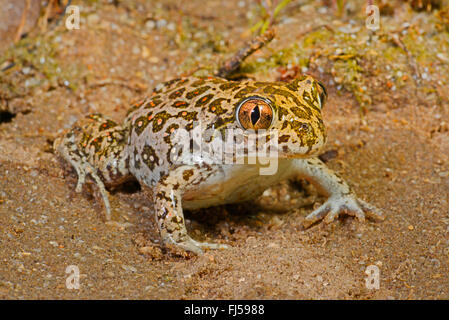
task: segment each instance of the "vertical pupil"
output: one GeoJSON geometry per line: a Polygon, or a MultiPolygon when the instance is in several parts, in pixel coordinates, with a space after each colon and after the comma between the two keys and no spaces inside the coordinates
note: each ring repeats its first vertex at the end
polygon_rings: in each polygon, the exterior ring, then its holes
{"type": "Polygon", "coordinates": [[[251,121],[253,125],[254,126],[260,118],[260,113],[259,106],[255,105],[257,106],[251,111],[251,121]]]}

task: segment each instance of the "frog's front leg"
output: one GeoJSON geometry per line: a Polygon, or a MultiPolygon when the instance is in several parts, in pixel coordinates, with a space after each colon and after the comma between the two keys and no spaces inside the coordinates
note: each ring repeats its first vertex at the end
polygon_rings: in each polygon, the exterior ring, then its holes
{"type": "Polygon", "coordinates": [[[376,220],[383,220],[386,218],[379,209],[362,200],[357,198],[355,194],[346,183],[334,172],[327,167],[322,161],[317,158],[309,159],[294,159],[294,169],[298,175],[308,180],[317,188],[319,192],[329,197],[326,202],[307,216],[303,224],[306,228],[323,219],[325,223],[330,223],[341,213],[345,213],[357,217],[357,220],[364,221],[366,217],[376,220]]]}
{"type": "Polygon", "coordinates": [[[159,180],[154,189],[153,195],[154,199],[154,205],[156,213],[156,218],[162,240],[166,244],[171,244],[179,247],[187,251],[193,252],[197,254],[203,254],[202,248],[217,249],[228,248],[227,245],[202,242],[196,241],[189,236],[186,228],[182,205],[182,199],[184,192],[187,187],[206,179],[207,175],[213,172],[207,173],[208,168],[202,168],[195,166],[184,165],[172,170],[165,176],[159,180]]]}

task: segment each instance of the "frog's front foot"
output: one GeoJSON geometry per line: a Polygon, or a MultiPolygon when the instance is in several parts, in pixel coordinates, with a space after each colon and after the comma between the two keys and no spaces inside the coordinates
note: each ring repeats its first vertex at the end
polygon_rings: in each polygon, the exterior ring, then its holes
{"type": "Polygon", "coordinates": [[[365,217],[379,221],[386,219],[381,210],[358,198],[353,194],[348,194],[346,195],[333,195],[322,205],[307,216],[302,224],[306,228],[319,221],[322,220],[326,223],[329,223],[333,221],[342,213],[356,217],[360,221],[365,221],[365,217]]]}
{"type": "Polygon", "coordinates": [[[203,250],[204,248],[209,249],[227,249],[230,247],[224,244],[221,244],[202,242],[197,241],[188,236],[185,236],[184,239],[177,242],[175,242],[173,238],[168,236],[163,239],[164,243],[170,245],[174,245],[175,247],[183,249],[183,250],[192,252],[198,255],[202,255],[203,254],[203,250]]]}

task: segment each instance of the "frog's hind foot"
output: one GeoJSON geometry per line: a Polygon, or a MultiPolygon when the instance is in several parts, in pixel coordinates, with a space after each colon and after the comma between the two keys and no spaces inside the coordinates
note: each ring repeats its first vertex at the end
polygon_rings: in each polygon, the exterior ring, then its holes
{"type": "Polygon", "coordinates": [[[73,132],[69,132],[62,138],[56,139],[53,146],[55,151],[69,163],[70,163],[75,170],[78,178],[75,192],[80,193],[86,180],[86,176],[89,175],[94,179],[95,183],[98,187],[104,203],[106,211],[105,217],[107,221],[111,220],[111,208],[108,196],[109,194],[104,184],[94,168],[86,159],[82,154],[82,152],[78,149],[73,132]]]}
{"type": "Polygon", "coordinates": [[[186,251],[192,252],[198,255],[204,254],[203,249],[219,250],[220,249],[228,249],[229,247],[228,245],[222,244],[204,242],[200,242],[195,240],[188,236],[187,236],[182,240],[177,242],[171,237],[166,237],[163,242],[169,247],[172,245],[178,248],[182,249],[186,251]]]}

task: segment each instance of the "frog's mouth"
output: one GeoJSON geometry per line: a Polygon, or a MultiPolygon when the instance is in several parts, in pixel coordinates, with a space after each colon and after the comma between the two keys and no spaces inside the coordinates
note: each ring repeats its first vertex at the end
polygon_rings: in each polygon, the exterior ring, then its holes
{"type": "Polygon", "coordinates": [[[324,142],[323,144],[310,146],[299,146],[295,145],[293,151],[290,146],[286,145],[280,146],[279,149],[278,154],[278,158],[289,159],[301,159],[313,157],[319,155],[322,150],[324,146],[324,142]]]}
{"type": "Polygon", "coordinates": [[[239,163],[239,160],[245,163],[253,163],[264,162],[283,159],[304,159],[317,156],[320,154],[321,149],[315,150],[308,152],[303,153],[285,152],[274,152],[266,154],[246,154],[236,158],[237,163],[239,163]]]}

